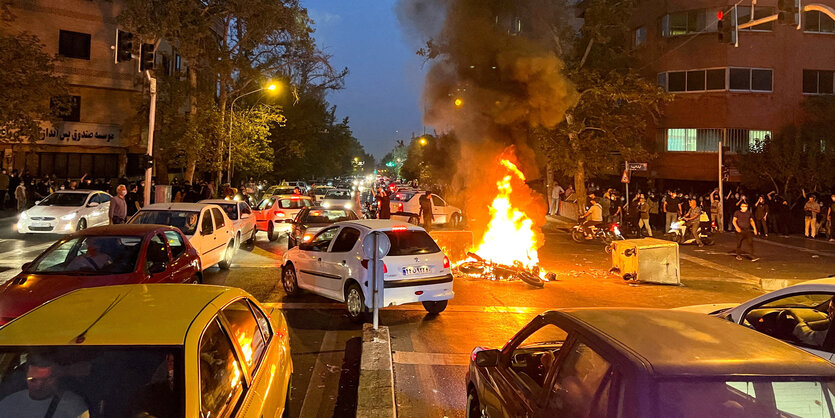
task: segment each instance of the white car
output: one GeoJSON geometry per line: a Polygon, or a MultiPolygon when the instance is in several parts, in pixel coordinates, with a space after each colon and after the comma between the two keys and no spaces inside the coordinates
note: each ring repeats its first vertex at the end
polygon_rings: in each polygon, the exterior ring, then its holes
{"type": "Polygon", "coordinates": [[[316,202],[321,202],[324,200],[325,196],[329,190],[333,190],[335,188],[332,186],[322,185],[318,185],[313,187],[315,199],[316,202]]]}
{"type": "Polygon", "coordinates": [[[16,230],[20,233],[68,233],[99,225],[108,225],[110,221],[108,217],[111,195],[105,192],[89,190],[59,191],[51,194],[31,208],[21,212],[16,230]]]}
{"type": "Polygon", "coordinates": [[[158,203],[149,205],[143,208],[132,217],[128,223],[135,224],[154,224],[167,225],[179,228],[199,254],[202,271],[217,264],[222,269],[228,269],[236,252],[234,224],[219,206],[212,204],[190,203],[158,203]]]}
{"type": "Polygon", "coordinates": [[[356,203],[354,201],[352,197],[353,193],[348,189],[330,189],[325,195],[321,205],[322,207],[330,209],[330,208],[339,209],[343,208],[346,209],[353,210],[356,203]]]}
{"type": "Polygon", "coordinates": [[[340,222],[321,230],[308,242],[304,242],[284,253],[282,271],[282,283],[287,295],[294,295],[304,290],[338,301],[346,303],[349,316],[359,322],[371,308],[371,286],[372,274],[368,271],[369,261],[363,255],[362,240],[373,231],[383,232],[391,240],[391,248],[387,256],[383,258],[384,272],[383,306],[421,302],[429,313],[438,314],[446,308],[449,299],[453,298],[453,276],[450,269],[450,262],[435,242],[423,228],[388,220],[359,220],[340,222]]]}
{"type": "MultiPolygon", "coordinates": [[[[423,191],[409,190],[399,190],[390,196],[390,207],[392,219],[402,219],[413,224],[420,224],[422,221],[419,216],[420,212],[420,206],[419,199],[426,193],[423,191]]],[[[431,199],[432,201],[433,225],[443,225],[447,224],[453,227],[457,227],[461,225],[463,218],[461,209],[448,204],[444,199],[437,195],[432,194],[431,199]]]]}
{"type": "Polygon", "coordinates": [[[830,302],[835,296],[835,277],[808,281],[763,295],[741,304],[717,304],[699,305],[676,308],[678,310],[710,314],[748,327],[791,344],[835,363],[835,329],[830,327],[831,321],[835,313],[835,306],[830,309],[830,302]],[[800,339],[794,332],[799,319],[808,324],[811,330],[815,331],[814,336],[807,336],[805,341],[800,339]]]}
{"type": "Polygon", "coordinates": [[[235,240],[237,247],[240,247],[244,241],[248,244],[254,243],[256,238],[257,228],[256,219],[248,203],[240,201],[220,199],[208,199],[197,202],[205,204],[215,204],[221,208],[232,222],[235,235],[235,240]]]}

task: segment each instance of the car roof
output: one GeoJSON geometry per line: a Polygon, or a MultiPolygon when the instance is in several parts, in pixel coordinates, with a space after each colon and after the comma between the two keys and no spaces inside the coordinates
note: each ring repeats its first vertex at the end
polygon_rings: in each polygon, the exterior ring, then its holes
{"type": "Polygon", "coordinates": [[[242,201],[231,200],[219,199],[204,199],[206,200],[201,200],[196,203],[201,204],[225,204],[229,205],[232,204],[236,205],[239,203],[246,203],[242,201]]]}
{"type": "Polygon", "coordinates": [[[611,347],[623,353],[640,358],[652,375],[657,377],[750,375],[755,376],[835,376],[835,366],[822,358],[761,333],[719,318],[697,313],[658,309],[612,308],[588,308],[550,311],[544,314],[565,317],[601,338],[611,347]]]}
{"type": "Polygon", "coordinates": [[[407,222],[379,219],[362,219],[358,220],[344,221],[337,223],[341,225],[346,224],[351,224],[371,230],[389,230],[395,227],[406,227],[410,230],[418,230],[423,231],[425,230],[421,227],[409,224],[407,222]]]}
{"type": "Polygon", "coordinates": [[[175,202],[173,203],[159,203],[151,204],[142,208],[141,210],[168,210],[191,211],[200,211],[209,204],[203,203],[195,203],[175,202]]]}
{"type": "Polygon", "coordinates": [[[133,284],[79,289],[52,300],[19,317],[0,329],[0,345],[72,345],[83,332],[85,338],[79,345],[182,345],[188,330],[195,318],[213,301],[220,299],[229,299],[246,293],[236,288],[217,286],[185,284],[133,284]]]}
{"type": "Polygon", "coordinates": [[[57,190],[52,193],[60,193],[81,194],[88,194],[93,192],[104,193],[106,192],[104,192],[99,190],[85,189],[78,189],[74,190],[57,190]]]}
{"type": "Polygon", "coordinates": [[[288,198],[293,198],[293,197],[301,199],[306,199],[311,200],[312,198],[311,197],[306,195],[286,194],[275,194],[270,197],[272,197],[281,199],[288,198]]]}
{"type": "Polygon", "coordinates": [[[176,231],[177,229],[169,226],[154,224],[119,224],[117,225],[109,225],[92,227],[74,233],[69,236],[102,236],[145,235],[157,231],[171,230],[176,231]]]}
{"type": "Polygon", "coordinates": [[[794,289],[810,286],[835,286],[835,277],[830,277],[828,278],[816,279],[802,282],[795,285],[784,288],[782,291],[789,290],[796,290],[794,289]]]}

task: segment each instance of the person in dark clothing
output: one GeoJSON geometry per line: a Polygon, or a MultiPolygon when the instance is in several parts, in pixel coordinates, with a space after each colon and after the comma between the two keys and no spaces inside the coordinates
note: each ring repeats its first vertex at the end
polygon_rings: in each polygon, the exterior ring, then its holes
{"type": "Polygon", "coordinates": [[[390,199],[387,192],[381,188],[377,196],[378,215],[378,219],[390,219],[391,216],[390,199]]]}
{"type": "Polygon", "coordinates": [[[424,195],[419,198],[419,202],[420,208],[419,217],[423,216],[422,217],[423,223],[423,227],[427,232],[430,231],[432,222],[434,218],[432,211],[431,192],[427,191],[424,195]]]}
{"type": "Polygon", "coordinates": [[[125,197],[127,208],[127,214],[129,218],[136,213],[139,209],[139,197],[137,193],[137,188],[136,184],[131,184],[130,189],[128,193],[125,197]]]}
{"type": "Polygon", "coordinates": [[[748,257],[752,261],[756,261],[760,259],[754,255],[753,235],[756,235],[757,229],[751,214],[748,210],[748,204],[744,202],[740,204],[740,208],[734,214],[732,220],[732,225],[736,232],[737,241],[736,252],[736,260],[742,260],[742,253],[741,249],[743,242],[747,242],[750,249],[748,257]]]}
{"type": "Polygon", "coordinates": [[[14,168],[9,176],[8,190],[9,192],[9,206],[13,208],[17,208],[17,203],[15,191],[17,187],[21,182],[18,170],[14,168]]]}
{"type": "Polygon", "coordinates": [[[754,217],[759,233],[764,237],[768,237],[768,231],[767,220],[769,212],[769,208],[763,196],[760,196],[755,206],[754,211],[754,217]]]}
{"type": "Polygon", "coordinates": [[[777,213],[778,217],[776,224],[777,224],[779,233],[783,235],[783,237],[788,237],[790,232],[791,216],[791,208],[788,201],[785,199],[780,198],[776,213],[777,213]]]}

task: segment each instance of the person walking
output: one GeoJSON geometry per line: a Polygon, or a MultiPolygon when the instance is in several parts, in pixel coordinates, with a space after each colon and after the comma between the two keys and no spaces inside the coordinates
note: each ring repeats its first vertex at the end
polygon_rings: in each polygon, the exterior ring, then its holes
{"type": "Polygon", "coordinates": [[[757,203],[755,205],[754,211],[754,215],[755,221],[761,236],[766,237],[768,236],[768,228],[767,224],[768,220],[769,209],[768,205],[763,196],[759,196],[757,203]]]}
{"type": "Polygon", "coordinates": [[[685,221],[686,231],[691,233],[700,248],[704,246],[704,245],[699,236],[700,223],[700,219],[702,212],[701,208],[699,207],[695,198],[691,198],[689,201],[689,209],[682,219],[685,221]]]}
{"type": "Polygon", "coordinates": [[[419,204],[420,206],[419,217],[423,216],[422,217],[423,223],[423,227],[428,233],[431,229],[431,225],[434,218],[432,207],[431,192],[427,191],[424,195],[419,198],[419,204]]]}
{"type": "Polygon", "coordinates": [[[108,216],[109,221],[111,225],[120,224],[124,224],[127,219],[127,204],[125,198],[128,192],[126,186],[120,183],[116,190],[116,194],[110,201],[108,216]]]}
{"type": "Polygon", "coordinates": [[[669,231],[672,223],[676,221],[679,215],[679,203],[675,192],[668,192],[663,204],[663,208],[665,213],[665,219],[664,232],[669,231]]]}
{"type": "Polygon", "coordinates": [[[640,197],[638,203],[637,209],[639,213],[638,228],[639,235],[644,228],[646,228],[648,236],[653,236],[651,227],[650,222],[650,206],[646,201],[645,197],[640,197]]]}
{"type": "Polygon", "coordinates": [[[804,234],[806,238],[814,239],[817,234],[817,217],[821,210],[820,206],[813,195],[808,196],[808,200],[804,206],[804,215],[805,219],[804,228],[804,234]]]}
{"type": "Polygon", "coordinates": [[[710,203],[710,219],[717,229],[720,224],[720,219],[719,204],[721,200],[721,196],[719,194],[718,188],[715,188],[711,193],[709,197],[710,203]]]}
{"type": "Polygon", "coordinates": [[[386,191],[381,187],[377,196],[378,214],[378,219],[390,219],[391,215],[390,200],[386,191]]]}
{"type": "Polygon", "coordinates": [[[559,184],[555,182],[551,189],[550,210],[550,215],[553,216],[559,215],[560,211],[561,201],[561,196],[566,192],[559,184]]]}
{"type": "Polygon", "coordinates": [[[16,209],[19,214],[21,212],[27,208],[27,198],[26,200],[27,192],[24,183],[20,181],[15,189],[14,195],[16,202],[16,209]]]}
{"type": "Polygon", "coordinates": [[[652,225],[654,224],[656,228],[660,225],[660,211],[658,197],[654,193],[650,193],[647,200],[646,200],[649,212],[650,220],[649,224],[652,225]]]}
{"type": "Polygon", "coordinates": [[[732,225],[736,232],[737,244],[735,252],[736,252],[736,260],[742,260],[742,250],[741,250],[743,242],[747,242],[750,249],[750,253],[747,257],[752,261],[757,261],[760,259],[755,256],[753,237],[757,232],[755,224],[748,207],[748,203],[741,203],[739,209],[733,214],[732,221],[732,225]]]}

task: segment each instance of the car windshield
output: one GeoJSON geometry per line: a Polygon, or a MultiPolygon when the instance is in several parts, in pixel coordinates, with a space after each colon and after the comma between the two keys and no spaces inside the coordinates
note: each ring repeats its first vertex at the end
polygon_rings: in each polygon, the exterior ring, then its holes
{"type": "Polygon", "coordinates": [[[658,412],[655,416],[687,418],[711,417],[833,417],[832,409],[835,380],[810,378],[778,379],[759,378],[755,380],[723,379],[699,380],[662,380],[658,382],[656,396],[658,412]]]}
{"type": "Polygon", "coordinates": [[[305,207],[311,206],[310,199],[294,198],[285,198],[279,200],[279,208],[284,209],[299,209],[305,207]]]}
{"type": "Polygon", "coordinates": [[[134,236],[83,236],[61,241],[48,249],[28,268],[27,273],[44,274],[123,274],[135,271],[137,260],[141,249],[142,237],[134,236]]]}
{"type": "Polygon", "coordinates": [[[408,191],[399,191],[392,196],[390,200],[395,201],[399,201],[406,202],[412,199],[412,197],[418,192],[408,191]]]}
{"type": "Polygon", "coordinates": [[[267,199],[263,199],[257,206],[256,209],[259,210],[264,210],[268,209],[273,206],[274,202],[275,202],[275,198],[265,198],[267,199]]]}
{"type": "Polygon", "coordinates": [[[135,224],[154,224],[172,226],[180,229],[184,235],[192,235],[196,232],[199,215],[198,211],[156,210],[141,210],[131,219],[130,223],[135,224]]]}
{"type": "Polygon", "coordinates": [[[350,191],[344,190],[331,190],[326,193],[325,198],[326,199],[335,199],[340,200],[351,199],[351,195],[350,191]]]}
{"type": "Polygon", "coordinates": [[[218,204],[226,213],[231,220],[238,220],[237,203],[236,201],[235,203],[231,204],[218,204]]]}
{"type": "Polygon", "coordinates": [[[136,417],[184,417],[185,398],[182,348],[176,347],[146,347],[53,346],[49,347],[0,347],[0,414],[5,417],[41,416],[47,407],[48,399],[60,396],[59,408],[55,416],[136,417]]]}
{"type": "Polygon", "coordinates": [[[89,195],[85,193],[53,193],[41,201],[37,206],[58,206],[75,207],[82,206],[89,195]]]}
{"type": "Polygon", "coordinates": [[[391,247],[388,254],[390,256],[404,256],[422,254],[435,253],[440,252],[440,249],[430,235],[424,231],[420,230],[397,230],[393,231],[384,231],[391,243],[391,247]]]}
{"type": "Polygon", "coordinates": [[[312,224],[327,224],[341,221],[350,220],[347,210],[321,210],[317,209],[315,210],[310,210],[301,221],[301,223],[312,224]]]}

